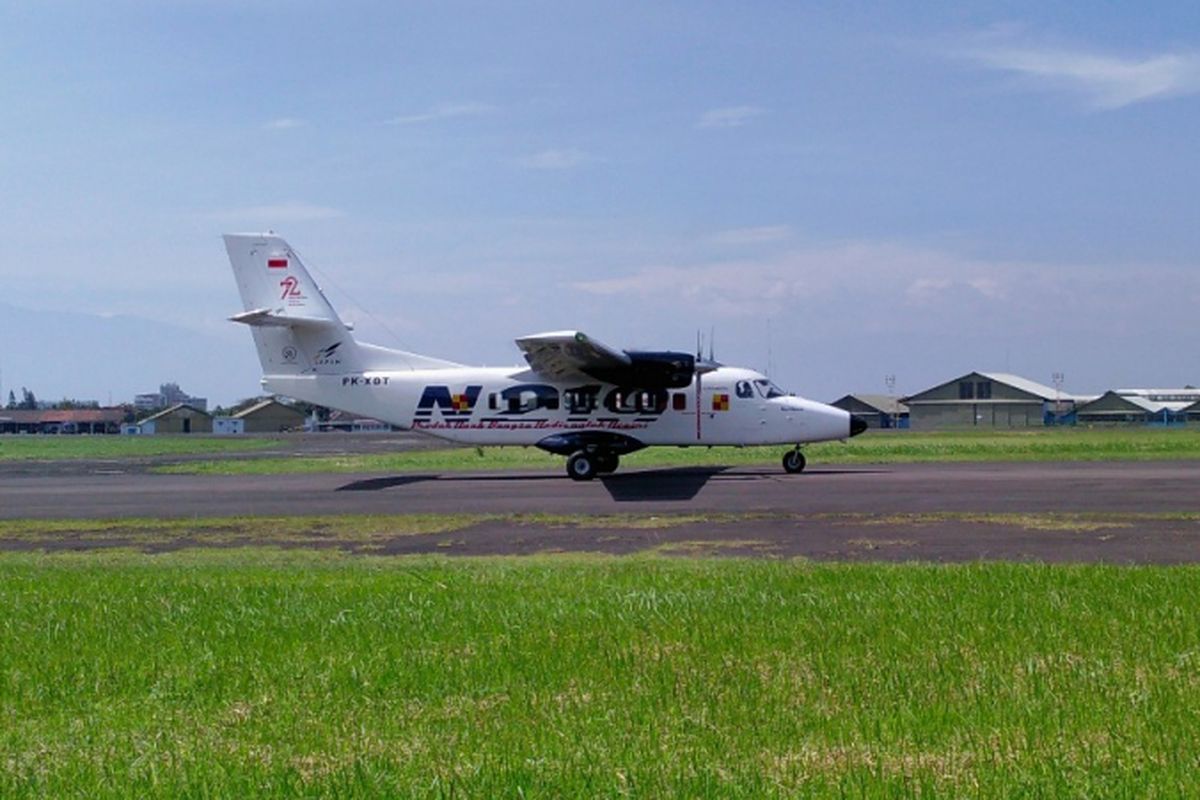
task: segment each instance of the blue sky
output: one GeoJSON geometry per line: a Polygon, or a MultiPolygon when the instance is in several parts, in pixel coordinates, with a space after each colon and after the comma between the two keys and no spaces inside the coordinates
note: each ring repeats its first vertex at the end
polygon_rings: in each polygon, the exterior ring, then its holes
{"type": "Polygon", "coordinates": [[[124,399],[168,379],[223,403],[256,393],[258,370],[248,334],[224,319],[239,308],[219,233],[274,228],[316,266],[332,299],[366,339],[472,363],[517,363],[514,336],[576,326],[615,346],[691,349],[698,330],[714,331],[718,358],[766,368],[786,387],[827,401],[848,391],[883,392],[887,373],[908,393],[972,369],[1013,371],[1046,383],[1061,370],[1071,391],[1200,382],[1191,333],[1200,291],[1196,137],[1200,115],[1200,7],[1193,3],[1049,4],[521,3],[45,2],[0,7],[0,332],[3,391],[26,384],[41,395],[124,399]],[[38,342],[70,342],[73,334],[89,358],[40,351],[38,342]],[[124,367],[113,371],[93,352],[114,350],[124,367]]]}

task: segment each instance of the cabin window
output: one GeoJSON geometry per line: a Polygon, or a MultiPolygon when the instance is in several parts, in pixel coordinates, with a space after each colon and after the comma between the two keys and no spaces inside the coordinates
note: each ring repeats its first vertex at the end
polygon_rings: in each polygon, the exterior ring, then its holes
{"type": "Polygon", "coordinates": [[[643,391],[638,398],[638,410],[657,414],[665,411],[667,403],[667,396],[666,392],[660,391],[643,391]]]}
{"type": "Polygon", "coordinates": [[[497,394],[493,392],[489,394],[488,399],[488,408],[491,410],[497,410],[498,406],[497,394]]]}
{"type": "Polygon", "coordinates": [[[770,399],[787,396],[787,393],[785,392],[768,379],[758,379],[753,382],[757,387],[760,394],[766,399],[770,399]]]}
{"type": "Polygon", "coordinates": [[[672,406],[674,411],[686,411],[687,407],[687,395],[683,393],[675,393],[672,397],[672,406]]]}
{"type": "Polygon", "coordinates": [[[511,387],[501,392],[500,396],[504,403],[506,413],[514,414],[531,412],[540,408],[552,410],[559,409],[559,398],[558,393],[553,387],[539,384],[526,384],[511,387]]]}
{"type": "Polygon", "coordinates": [[[563,399],[570,413],[575,414],[587,414],[597,409],[597,391],[591,387],[586,389],[573,389],[563,392],[563,399]]]}

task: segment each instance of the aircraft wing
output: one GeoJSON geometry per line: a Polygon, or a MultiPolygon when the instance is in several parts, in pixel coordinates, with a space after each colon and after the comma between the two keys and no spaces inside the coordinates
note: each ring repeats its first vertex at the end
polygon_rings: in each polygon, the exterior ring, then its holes
{"type": "Polygon", "coordinates": [[[618,351],[577,331],[559,331],[523,337],[515,341],[532,369],[550,380],[598,380],[609,383],[642,388],[680,388],[688,386],[696,373],[710,371],[713,367],[697,364],[694,355],[677,352],[618,351]]]}
{"type": "Polygon", "coordinates": [[[517,339],[516,344],[523,352],[526,360],[533,370],[551,379],[589,379],[595,371],[621,370],[630,367],[633,361],[629,355],[589,338],[586,334],[578,331],[559,331],[532,335],[517,339]]]}

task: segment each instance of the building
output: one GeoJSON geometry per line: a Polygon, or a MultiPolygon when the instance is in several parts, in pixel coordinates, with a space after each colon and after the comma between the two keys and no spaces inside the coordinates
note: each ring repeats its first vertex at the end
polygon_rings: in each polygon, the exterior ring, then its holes
{"type": "Polygon", "coordinates": [[[1200,392],[1193,389],[1120,389],[1108,391],[1099,397],[1077,406],[1076,417],[1079,424],[1180,424],[1189,420],[1189,408],[1200,404],[1200,392]]]}
{"type": "Polygon", "coordinates": [[[207,411],[207,398],[191,396],[181,390],[178,384],[169,382],[160,385],[158,392],[154,393],[139,394],[135,396],[134,405],[138,411],[145,412],[168,408],[180,404],[187,405],[202,411],[207,411]]]}
{"type": "Polygon", "coordinates": [[[215,416],[213,419],[213,431],[214,435],[240,435],[245,432],[244,421],[226,416],[215,416]]]}
{"type": "Polygon", "coordinates": [[[124,408],[86,408],[82,409],[41,409],[33,410],[11,409],[0,409],[0,433],[75,434],[117,434],[127,413],[124,408]]]}
{"type": "Polygon", "coordinates": [[[1074,396],[1016,375],[990,372],[972,372],[899,400],[909,408],[911,428],[918,429],[977,428],[1029,428],[1071,420],[1077,400],[1074,396]]]}
{"type": "Polygon", "coordinates": [[[168,434],[212,433],[213,427],[212,417],[206,411],[184,404],[178,404],[138,421],[137,426],[140,433],[145,435],[168,434]]]}
{"type": "Polygon", "coordinates": [[[233,419],[243,421],[245,433],[275,433],[303,429],[307,415],[301,410],[273,399],[265,399],[239,411],[232,415],[233,419]]]}
{"type": "Polygon", "coordinates": [[[830,404],[847,411],[866,422],[869,428],[877,428],[881,429],[909,427],[909,408],[892,396],[877,394],[863,394],[848,394],[830,404]]]}
{"type": "Polygon", "coordinates": [[[338,410],[332,410],[329,414],[327,419],[316,422],[315,430],[321,432],[378,433],[395,430],[390,424],[370,418],[360,418],[338,410]]]}

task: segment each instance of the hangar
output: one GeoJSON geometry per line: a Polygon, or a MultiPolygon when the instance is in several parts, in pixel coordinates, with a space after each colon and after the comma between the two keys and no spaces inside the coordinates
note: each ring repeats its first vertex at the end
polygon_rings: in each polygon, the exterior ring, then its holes
{"type": "Polygon", "coordinates": [[[101,434],[117,433],[127,411],[121,408],[85,408],[81,409],[0,409],[0,433],[101,434]]]}
{"type": "Polygon", "coordinates": [[[156,434],[169,434],[212,433],[213,427],[212,416],[205,411],[186,404],[180,403],[137,422],[138,433],[149,435],[156,434]]]}
{"type": "Polygon", "coordinates": [[[1190,419],[1200,419],[1200,414],[1192,415],[1200,406],[1200,391],[1192,387],[1179,389],[1125,389],[1111,390],[1089,402],[1079,405],[1077,412],[1078,422],[1086,424],[1182,424],[1190,419]]]}
{"type": "Polygon", "coordinates": [[[1018,428],[1039,427],[1070,415],[1074,409],[1076,398],[1066,393],[1013,374],[992,372],[972,372],[899,400],[909,408],[911,427],[919,429],[960,428],[1018,428]]]}
{"type": "Polygon", "coordinates": [[[275,433],[302,429],[306,420],[306,414],[301,410],[273,399],[269,398],[253,404],[233,414],[233,419],[243,420],[243,429],[245,433],[275,433]]]}
{"type": "Polygon", "coordinates": [[[909,408],[894,397],[888,395],[859,393],[846,395],[829,404],[847,411],[866,422],[869,428],[885,429],[892,428],[909,428],[909,408]]]}

